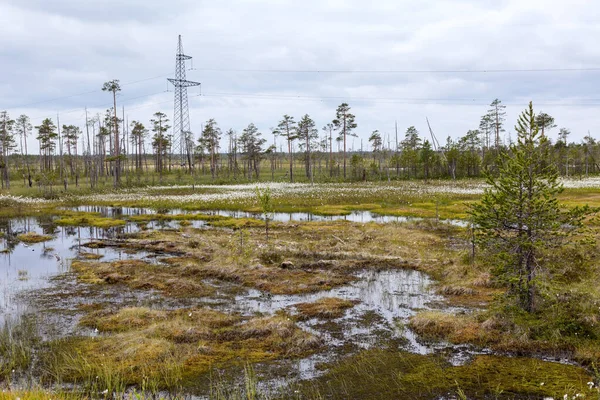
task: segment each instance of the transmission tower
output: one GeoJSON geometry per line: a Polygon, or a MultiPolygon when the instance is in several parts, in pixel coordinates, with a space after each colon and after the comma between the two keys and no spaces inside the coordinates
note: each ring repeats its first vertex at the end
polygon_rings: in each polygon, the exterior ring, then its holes
{"type": "Polygon", "coordinates": [[[186,78],[186,61],[192,59],[192,57],[184,54],[181,35],[179,35],[176,59],[175,79],[169,78],[168,81],[175,87],[174,106],[173,145],[172,150],[174,158],[179,161],[181,168],[187,168],[191,171],[193,164],[192,156],[193,152],[193,136],[190,129],[190,124],[188,98],[187,87],[199,86],[200,82],[188,81],[186,78]]]}

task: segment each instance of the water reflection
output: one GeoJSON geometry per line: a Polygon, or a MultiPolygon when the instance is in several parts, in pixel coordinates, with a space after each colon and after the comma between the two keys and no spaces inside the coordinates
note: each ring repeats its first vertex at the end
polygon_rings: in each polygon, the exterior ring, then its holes
{"type": "MultiPolygon", "coordinates": [[[[262,218],[262,214],[243,211],[219,210],[193,211],[178,209],[162,209],[156,210],[148,208],[122,207],[86,206],[80,206],[73,210],[84,212],[93,212],[100,213],[103,217],[120,218],[124,218],[129,216],[144,215],[153,215],[160,214],[164,215],[193,214],[198,213],[236,218],[262,218]]],[[[368,223],[372,222],[383,223],[420,221],[426,219],[414,217],[381,215],[368,211],[354,211],[347,215],[324,216],[306,212],[295,212],[289,213],[277,212],[273,214],[272,219],[278,222],[327,221],[335,221],[342,220],[359,223],[368,223]]],[[[440,223],[444,223],[456,226],[465,227],[469,224],[466,221],[449,219],[451,220],[440,220],[440,223]]]]}
{"type": "Polygon", "coordinates": [[[23,291],[48,287],[50,285],[49,278],[68,271],[72,259],[78,257],[81,253],[93,254],[105,261],[146,257],[151,255],[143,252],[134,254],[128,254],[123,250],[116,248],[90,249],[83,246],[86,242],[98,239],[114,239],[139,230],[136,226],[131,224],[121,227],[105,229],[90,227],[58,227],[51,216],[41,217],[0,218],[0,324],[9,315],[16,316],[22,314],[24,305],[17,298],[17,294],[23,291]],[[52,236],[51,240],[40,243],[28,244],[20,241],[17,236],[29,232],[52,236]]]}

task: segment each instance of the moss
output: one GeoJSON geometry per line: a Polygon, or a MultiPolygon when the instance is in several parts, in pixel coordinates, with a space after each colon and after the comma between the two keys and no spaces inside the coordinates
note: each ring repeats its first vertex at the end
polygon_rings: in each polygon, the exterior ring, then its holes
{"type": "Polygon", "coordinates": [[[358,302],[337,298],[323,298],[311,303],[304,303],[296,304],[295,307],[298,311],[298,315],[297,318],[304,319],[318,318],[327,319],[335,319],[343,316],[346,310],[353,307],[358,302]]]}
{"type": "Polygon", "coordinates": [[[90,226],[105,229],[125,225],[126,221],[119,219],[107,218],[101,217],[96,213],[84,213],[70,212],[55,221],[56,224],[60,226],[90,226]]]}
{"type": "Polygon", "coordinates": [[[326,205],[328,206],[320,206],[313,208],[313,212],[318,215],[329,216],[337,216],[350,215],[351,211],[347,209],[343,206],[332,206],[326,205]]]}
{"type": "Polygon", "coordinates": [[[103,255],[94,253],[84,252],[80,252],[78,256],[80,258],[84,260],[98,260],[104,257],[103,255]]]}
{"type": "Polygon", "coordinates": [[[360,203],[362,204],[351,204],[329,205],[325,205],[313,207],[309,211],[315,214],[326,216],[339,216],[350,215],[354,211],[368,211],[377,212],[383,207],[379,204],[360,203]]]}
{"type": "Polygon", "coordinates": [[[145,214],[129,216],[127,220],[134,222],[139,223],[155,221],[195,221],[193,220],[202,221],[216,221],[225,219],[229,218],[224,216],[201,213],[173,214],[155,213],[157,214],[145,214]]]}
{"type": "Polygon", "coordinates": [[[29,243],[31,244],[44,242],[49,241],[53,239],[53,236],[49,235],[46,235],[38,234],[34,232],[30,232],[23,234],[19,234],[17,237],[18,240],[25,243],[29,243]]]}
{"type": "Polygon", "coordinates": [[[439,204],[436,206],[435,202],[421,202],[398,206],[385,206],[375,211],[377,214],[384,215],[404,217],[432,218],[438,217],[441,219],[465,219],[469,216],[466,212],[468,202],[462,201],[446,204],[439,204]]]}
{"type": "MultiPolygon", "coordinates": [[[[266,226],[264,221],[252,218],[226,218],[209,222],[209,225],[215,227],[235,229],[247,228],[260,227],[266,226]]],[[[275,223],[271,223],[269,228],[274,228],[275,223]]]]}
{"type": "Polygon", "coordinates": [[[460,393],[466,394],[466,398],[489,399],[541,398],[546,396],[561,398],[566,394],[572,397],[578,393],[586,395],[594,395],[587,385],[591,378],[582,368],[532,359],[489,356],[478,356],[471,362],[463,366],[454,367],[442,358],[394,351],[376,350],[368,350],[333,365],[328,373],[312,382],[301,385],[298,389],[304,398],[361,399],[387,399],[396,398],[425,399],[454,397],[460,393]]]}

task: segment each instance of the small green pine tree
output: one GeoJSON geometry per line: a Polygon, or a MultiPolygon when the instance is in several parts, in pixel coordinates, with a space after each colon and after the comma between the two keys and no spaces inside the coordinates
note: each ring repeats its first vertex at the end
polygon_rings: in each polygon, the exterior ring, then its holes
{"type": "Polygon", "coordinates": [[[543,267],[543,253],[564,244],[566,239],[581,228],[583,220],[590,210],[586,207],[563,211],[556,197],[564,190],[555,167],[547,162],[545,148],[546,138],[540,134],[531,102],[528,109],[522,113],[515,128],[518,135],[517,143],[510,146],[509,151],[500,154],[497,174],[486,173],[487,182],[491,187],[487,189],[479,202],[471,206],[469,211],[476,229],[476,241],[486,254],[493,256],[495,279],[509,287],[508,294],[517,301],[517,305],[528,312],[535,310],[539,273],[543,267]]]}
{"type": "Polygon", "coordinates": [[[265,221],[265,228],[266,240],[268,243],[269,237],[269,222],[272,218],[274,209],[272,201],[271,191],[269,187],[267,186],[262,189],[257,186],[255,190],[255,193],[262,211],[263,216],[265,221]]]}

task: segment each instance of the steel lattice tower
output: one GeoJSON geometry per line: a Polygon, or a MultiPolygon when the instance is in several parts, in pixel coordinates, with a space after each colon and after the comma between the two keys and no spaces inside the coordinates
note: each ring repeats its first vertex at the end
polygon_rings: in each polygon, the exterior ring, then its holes
{"type": "Polygon", "coordinates": [[[176,59],[175,79],[169,78],[168,80],[175,87],[174,106],[173,145],[172,150],[176,160],[179,158],[180,166],[187,168],[191,171],[193,164],[192,157],[193,151],[193,136],[190,127],[189,109],[187,87],[200,86],[199,82],[188,81],[186,78],[186,61],[192,59],[192,57],[184,54],[181,35],[179,35],[176,59]]]}

